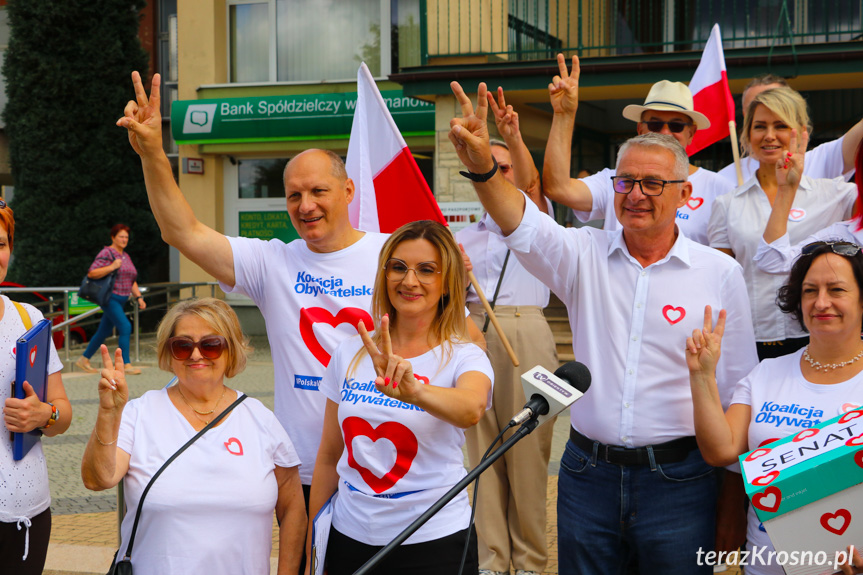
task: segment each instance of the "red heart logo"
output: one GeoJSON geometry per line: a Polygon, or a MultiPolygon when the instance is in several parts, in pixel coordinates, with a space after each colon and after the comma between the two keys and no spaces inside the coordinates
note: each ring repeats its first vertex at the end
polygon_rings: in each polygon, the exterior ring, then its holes
{"type": "Polygon", "coordinates": [[[781,438],[771,438],[763,441],[758,445],[758,447],[762,447],[763,446],[779,440],[781,438]]]}
{"type": "Polygon", "coordinates": [[[794,221],[800,221],[806,216],[806,211],[802,209],[791,209],[789,212],[789,220],[794,221]]]}
{"type": "Polygon", "coordinates": [[[850,524],[851,520],[851,513],[846,509],[838,509],[834,514],[826,513],[821,516],[820,521],[821,524],[824,529],[834,534],[841,536],[846,530],[850,524]]]}
{"type": "Polygon", "coordinates": [[[691,210],[695,210],[699,208],[704,202],[704,198],[691,197],[687,200],[686,204],[691,210]]]}
{"type": "Polygon", "coordinates": [[[850,403],[844,403],[840,408],[840,413],[844,414],[856,409],[860,407],[859,405],[850,403]]]}
{"type": "Polygon", "coordinates": [[[860,434],[860,435],[853,437],[846,441],[845,445],[848,446],[858,446],[863,445],[863,434],[860,434]]]}
{"type": "Polygon", "coordinates": [[[774,470],[767,474],[756,478],[751,482],[753,485],[762,486],[768,485],[770,483],[779,476],[780,472],[778,470],[774,470]]]}
{"type": "Polygon", "coordinates": [[[430,384],[430,381],[428,377],[423,376],[415,374],[414,375],[415,379],[416,379],[422,382],[423,384],[428,385],[430,384]]]}
{"type": "Polygon", "coordinates": [[[806,439],[813,436],[817,435],[819,429],[807,429],[798,433],[792,440],[794,442],[798,442],[806,439]]]}
{"type": "Polygon", "coordinates": [[[666,320],[672,325],[673,325],[679,322],[685,317],[686,313],[685,309],[681,307],[677,308],[670,305],[665,305],[662,310],[662,313],[666,320]]]}
{"type": "Polygon", "coordinates": [[[845,423],[859,417],[863,416],[863,411],[857,410],[853,410],[855,411],[850,411],[846,413],[839,419],[839,423],[845,423]]]}
{"type": "Polygon", "coordinates": [[[771,452],[771,449],[767,448],[763,448],[761,449],[757,449],[750,453],[745,459],[746,462],[752,461],[771,452]]]}
{"type": "Polygon", "coordinates": [[[766,512],[772,513],[778,510],[781,500],[781,493],[780,489],[774,486],[766,487],[765,492],[756,494],[751,499],[753,506],[766,512]]]}
{"type": "Polygon", "coordinates": [[[348,465],[358,471],[363,479],[375,492],[379,494],[394,486],[409,470],[418,450],[418,443],[416,437],[412,431],[401,423],[390,421],[382,423],[376,428],[372,428],[368,422],[358,417],[348,417],[342,423],[344,442],[348,452],[348,465]],[[382,477],[378,477],[357,462],[353,453],[353,439],[359,436],[367,436],[374,442],[380,439],[386,439],[392,442],[396,449],[396,459],[392,468],[382,477]]]}
{"type": "Polygon", "coordinates": [[[30,352],[30,358],[29,356],[30,366],[33,367],[34,366],[36,358],[38,348],[35,344],[34,346],[30,352]]]}
{"type": "Polygon", "coordinates": [[[230,437],[228,441],[224,443],[225,446],[228,452],[232,454],[232,455],[241,456],[244,454],[243,448],[240,440],[234,437],[230,437]]]}
{"type": "Polygon", "coordinates": [[[863,468],[863,450],[858,450],[854,455],[854,460],[857,465],[862,468],[863,468]]]}
{"type": "Polygon", "coordinates": [[[328,310],[318,307],[300,309],[300,333],[303,340],[309,350],[324,367],[328,366],[331,356],[323,347],[318,340],[313,329],[314,323],[324,323],[333,327],[346,323],[354,327],[362,320],[367,330],[371,332],[375,328],[372,319],[367,311],[357,308],[343,308],[334,317],[328,310]]]}

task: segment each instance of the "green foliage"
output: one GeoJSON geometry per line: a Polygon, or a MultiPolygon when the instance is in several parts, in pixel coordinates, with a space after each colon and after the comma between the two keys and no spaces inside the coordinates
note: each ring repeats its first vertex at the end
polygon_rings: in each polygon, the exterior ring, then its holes
{"type": "Polygon", "coordinates": [[[115,125],[127,101],[134,98],[130,76],[133,70],[147,71],[148,58],[138,39],[140,11],[146,3],[142,0],[91,0],[84,2],[45,0],[9,0],[7,7],[11,34],[3,70],[7,83],[8,102],[4,111],[15,190],[12,206],[16,219],[14,261],[7,279],[27,285],[75,285],[80,281],[99,249],[110,243],[109,228],[118,221],[132,228],[129,250],[139,271],[139,282],[157,281],[146,273],[156,261],[166,257],[167,252],[149,208],[139,159],[128,143],[126,132],[115,125]]]}

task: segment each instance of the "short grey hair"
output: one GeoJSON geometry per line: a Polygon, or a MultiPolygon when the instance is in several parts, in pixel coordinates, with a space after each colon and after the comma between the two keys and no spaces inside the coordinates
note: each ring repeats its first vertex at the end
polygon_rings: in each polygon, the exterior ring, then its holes
{"type": "Polygon", "coordinates": [[[503,141],[499,139],[490,139],[489,145],[492,146],[496,146],[500,147],[509,151],[509,148],[507,144],[503,141]]]}
{"type": "Polygon", "coordinates": [[[675,179],[688,180],[689,164],[689,159],[684,149],[680,144],[677,139],[670,135],[651,132],[629,138],[620,148],[617,156],[616,171],[619,166],[621,160],[631,147],[652,148],[660,148],[669,151],[673,154],[675,159],[674,174],[675,179]]]}

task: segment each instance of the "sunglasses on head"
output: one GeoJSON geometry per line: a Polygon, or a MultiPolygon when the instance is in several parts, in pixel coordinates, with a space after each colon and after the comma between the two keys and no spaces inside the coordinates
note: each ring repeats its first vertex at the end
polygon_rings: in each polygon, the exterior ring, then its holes
{"type": "Polygon", "coordinates": [[[206,359],[213,360],[218,359],[227,347],[227,342],[226,338],[222,336],[213,335],[207,336],[196,342],[190,338],[185,336],[172,337],[167,342],[168,347],[172,356],[176,359],[181,361],[189,359],[192,355],[195,348],[198,348],[202,357],[206,359]]]}
{"type": "Polygon", "coordinates": [[[818,249],[824,246],[829,246],[834,254],[850,257],[856,256],[860,251],[862,247],[853,243],[841,241],[833,242],[818,241],[806,245],[801,250],[801,255],[805,256],[810,255],[818,249]]]}
{"type": "Polygon", "coordinates": [[[666,122],[659,120],[649,120],[641,122],[646,125],[649,131],[654,132],[660,132],[666,124],[670,132],[675,133],[681,133],[686,127],[694,125],[690,122],[683,122],[678,120],[674,120],[666,122]]]}

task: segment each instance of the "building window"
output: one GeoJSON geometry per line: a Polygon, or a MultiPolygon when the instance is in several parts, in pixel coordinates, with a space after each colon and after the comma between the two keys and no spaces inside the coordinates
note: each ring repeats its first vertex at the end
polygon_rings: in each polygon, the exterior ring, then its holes
{"type": "Polygon", "coordinates": [[[228,0],[229,80],[236,83],[269,82],[311,82],[355,79],[359,64],[364,60],[375,77],[389,75],[392,59],[393,31],[391,25],[391,0],[353,0],[349,2],[333,0],[259,0],[255,1],[228,0]]]}
{"type": "Polygon", "coordinates": [[[238,160],[238,197],[242,199],[265,198],[285,198],[285,192],[283,178],[283,171],[288,158],[280,159],[246,159],[238,160]]]}

